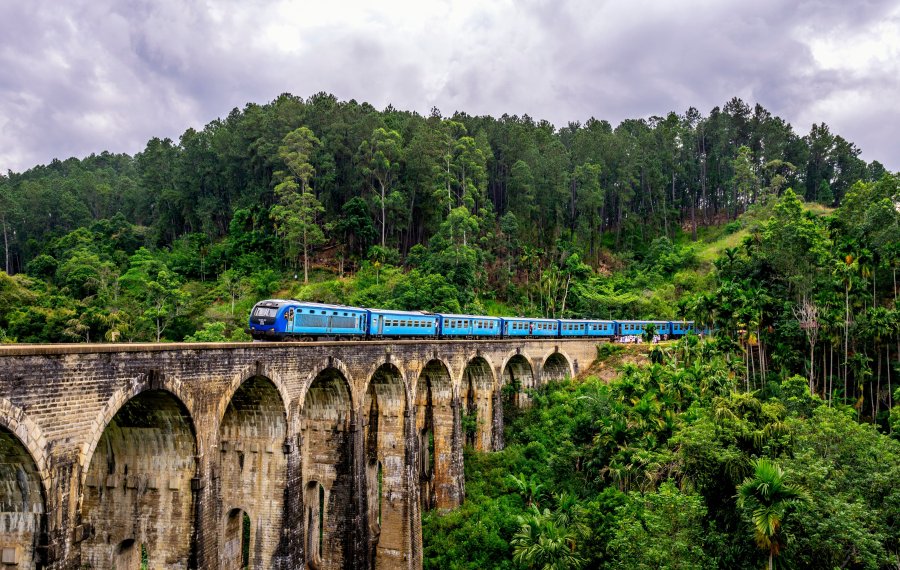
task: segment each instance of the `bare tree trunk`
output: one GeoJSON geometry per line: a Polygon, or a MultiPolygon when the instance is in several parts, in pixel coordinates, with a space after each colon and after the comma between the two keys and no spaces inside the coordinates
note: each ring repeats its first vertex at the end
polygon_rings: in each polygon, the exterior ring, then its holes
{"type": "Polygon", "coordinates": [[[752,375],[754,388],[756,387],[756,371],[755,360],[752,353],[752,346],[748,344],[748,348],[750,348],[749,354],[750,358],[751,372],[752,375]]]}
{"type": "Polygon", "coordinates": [[[878,348],[875,344],[874,349],[877,355],[878,360],[877,365],[877,378],[876,385],[877,385],[875,398],[873,420],[874,421],[877,415],[880,410],[880,397],[881,377],[882,363],[881,354],[878,348]]]}
{"type": "Polygon", "coordinates": [[[832,405],[833,395],[834,368],[834,343],[829,341],[829,355],[830,359],[829,368],[829,396],[828,401],[830,407],[832,405]]]}
{"type": "Polygon", "coordinates": [[[561,305],[561,309],[559,315],[560,319],[563,316],[565,309],[568,291],[571,279],[571,273],[567,278],[561,305]]]}
{"type": "Polygon", "coordinates": [[[309,265],[308,254],[307,231],[304,225],[303,235],[303,239],[304,271],[304,284],[308,284],[308,271],[309,265]]]}
{"type": "Polygon", "coordinates": [[[697,229],[696,206],[696,196],[691,201],[691,216],[692,230],[691,234],[692,238],[692,242],[697,240],[697,229]]]}
{"type": "Polygon", "coordinates": [[[744,384],[746,388],[747,392],[750,392],[750,365],[748,361],[750,357],[750,342],[745,343],[747,350],[745,351],[744,364],[744,384]]]}
{"type": "Polygon", "coordinates": [[[386,191],[385,184],[381,181],[379,181],[381,192],[381,207],[382,221],[381,242],[381,246],[384,247],[386,246],[386,191]]]}
{"type": "Polygon", "coordinates": [[[848,385],[848,360],[849,318],[849,282],[845,286],[845,312],[844,335],[844,360],[843,364],[844,388],[843,398],[846,404],[848,385]]]}
{"type": "Polygon", "coordinates": [[[818,309],[814,303],[805,295],[799,305],[793,308],[793,312],[795,317],[798,321],[805,332],[810,346],[810,357],[808,379],[810,395],[815,395],[814,356],[814,348],[817,338],[819,325],[818,324],[818,309]]]}
{"type": "MultiPolygon", "coordinates": [[[[892,406],[892,390],[890,358],[890,351],[889,344],[886,344],[885,349],[886,349],[887,369],[888,393],[888,412],[890,413],[892,406]]],[[[889,420],[888,424],[889,428],[889,434],[891,431],[891,423],[889,420]]]]}
{"type": "Polygon", "coordinates": [[[8,238],[7,229],[7,225],[4,217],[3,226],[4,247],[5,253],[5,262],[4,269],[7,274],[11,274],[10,270],[8,238]]]}

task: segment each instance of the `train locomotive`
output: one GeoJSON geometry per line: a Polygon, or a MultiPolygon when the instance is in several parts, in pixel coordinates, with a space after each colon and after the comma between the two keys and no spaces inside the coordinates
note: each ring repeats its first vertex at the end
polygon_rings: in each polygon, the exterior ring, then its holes
{"type": "Polygon", "coordinates": [[[434,339],[603,338],[614,340],[637,338],[652,326],[655,334],[662,338],[677,338],[693,332],[699,332],[692,321],[620,321],[482,316],[364,308],[293,300],[269,299],[257,303],[252,309],[246,331],[254,340],[269,341],[302,340],[320,340],[434,339]]]}

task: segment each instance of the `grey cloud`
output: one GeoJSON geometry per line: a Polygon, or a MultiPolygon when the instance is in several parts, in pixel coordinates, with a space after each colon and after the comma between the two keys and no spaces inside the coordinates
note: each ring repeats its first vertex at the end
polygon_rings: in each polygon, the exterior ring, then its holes
{"type": "Polygon", "coordinates": [[[403,27],[395,14],[383,12],[364,25],[308,26],[288,38],[297,50],[265,49],[262,26],[269,20],[270,2],[229,5],[216,15],[204,4],[175,0],[115,2],[9,2],[0,9],[0,169],[21,170],[54,158],[102,151],[137,153],[151,136],[177,137],[188,127],[198,127],[248,102],[267,102],[286,90],[302,96],[326,90],[340,97],[425,112],[435,105],[446,114],[458,109],[472,114],[529,114],[561,125],[593,116],[613,122],[698,107],[703,113],[735,96],[759,102],[806,134],[812,121],[823,121],[864,150],[863,157],[900,170],[895,134],[900,115],[893,107],[900,88],[896,75],[819,69],[800,32],[824,36],[866,29],[896,11],[896,2],[791,1],[646,3],[534,1],[511,5],[488,3],[459,16],[457,4],[439,5],[421,26],[403,27]],[[873,109],[835,109],[824,102],[849,89],[860,89],[878,103],[873,109]]]}

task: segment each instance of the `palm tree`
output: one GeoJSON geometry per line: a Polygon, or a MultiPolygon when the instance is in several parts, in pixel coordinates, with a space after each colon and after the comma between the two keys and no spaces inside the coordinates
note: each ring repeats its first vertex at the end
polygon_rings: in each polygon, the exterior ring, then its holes
{"type": "Polygon", "coordinates": [[[539,511],[536,507],[532,507],[530,512],[525,517],[519,517],[520,528],[511,541],[514,562],[526,568],[548,570],[576,570],[582,567],[585,561],[576,551],[576,542],[578,538],[576,531],[556,522],[554,515],[548,510],[539,511]]]}
{"type": "Polygon", "coordinates": [[[788,508],[808,501],[805,490],[787,483],[784,471],[774,462],[763,457],[753,462],[754,472],[753,476],[746,478],[738,488],[738,507],[747,512],[754,528],[755,539],[760,548],[769,551],[768,568],[772,570],[775,556],[779,554],[782,544],[779,532],[788,508]]]}
{"type": "Polygon", "coordinates": [[[537,505],[540,498],[544,491],[543,486],[533,473],[528,479],[521,472],[518,476],[511,474],[507,475],[507,482],[515,491],[522,495],[526,502],[526,506],[530,507],[533,505],[537,505]]]}

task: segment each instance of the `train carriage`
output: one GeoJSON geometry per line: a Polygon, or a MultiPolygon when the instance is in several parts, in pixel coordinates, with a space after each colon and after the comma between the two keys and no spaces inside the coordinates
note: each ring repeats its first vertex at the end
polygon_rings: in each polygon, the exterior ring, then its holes
{"type": "Polygon", "coordinates": [[[692,321],[673,321],[670,323],[671,327],[671,334],[676,337],[680,337],[690,333],[697,333],[694,322],[692,321]]]}
{"type": "Polygon", "coordinates": [[[501,330],[502,320],[497,317],[451,314],[438,314],[439,324],[439,338],[496,337],[501,336],[501,330]]]}
{"type": "Polygon", "coordinates": [[[563,338],[596,337],[612,337],[615,333],[615,321],[610,321],[571,319],[559,319],[559,325],[560,329],[559,336],[563,338]]]}
{"type": "Polygon", "coordinates": [[[672,330],[670,321],[646,321],[647,325],[653,325],[655,334],[659,335],[665,338],[671,335],[672,330]]]}
{"type": "Polygon", "coordinates": [[[502,320],[502,335],[507,338],[526,337],[530,336],[533,325],[531,323],[533,319],[517,317],[515,318],[508,318],[504,317],[502,320]]]}
{"type": "Polygon", "coordinates": [[[642,336],[649,326],[653,328],[654,333],[663,337],[671,334],[671,323],[668,321],[642,321],[616,321],[616,337],[623,337],[642,336]]]}
{"type": "Polygon", "coordinates": [[[417,311],[403,311],[376,309],[368,309],[369,316],[368,333],[369,338],[400,338],[423,337],[437,337],[439,319],[438,315],[417,311]]]}
{"type": "Polygon", "coordinates": [[[589,336],[590,332],[590,321],[571,319],[561,319],[558,321],[559,329],[559,336],[572,338],[585,337],[589,336]]]}
{"type": "Polygon", "coordinates": [[[559,337],[559,321],[554,319],[526,319],[529,325],[529,337],[559,337]]]}
{"type": "Polygon", "coordinates": [[[290,339],[295,338],[316,339],[322,337],[339,337],[362,338],[365,334],[367,317],[366,310],[347,306],[277,299],[260,302],[252,309],[248,329],[253,339],[290,339]]]}
{"type": "Polygon", "coordinates": [[[280,299],[269,299],[257,303],[251,311],[247,331],[254,340],[279,340],[283,338],[286,327],[286,314],[289,308],[294,305],[295,301],[280,299]]]}
{"type": "Polygon", "coordinates": [[[587,325],[588,337],[611,337],[615,336],[615,321],[591,320],[584,321],[587,325]]]}
{"type": "Polygon", "coordinates": [[[645,330],[647,321],[615,321],[616,335],[618,337],[640,336],[645,330]]]}

